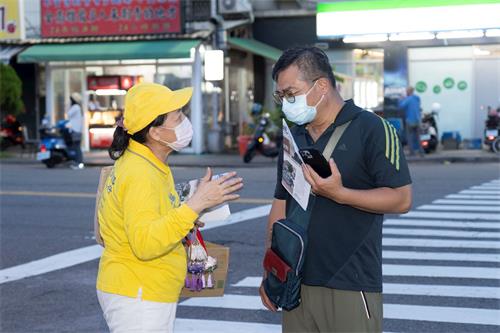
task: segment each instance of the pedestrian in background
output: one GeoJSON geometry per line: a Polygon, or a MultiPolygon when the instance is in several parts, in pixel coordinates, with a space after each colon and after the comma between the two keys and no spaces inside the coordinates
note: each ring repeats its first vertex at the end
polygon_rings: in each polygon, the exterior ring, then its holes
{"type": "Polygon", "coordinates": [[[81,145],[83,126],[83,113],[81,105],[82,99],[81,95],[77,92],[73,92],[70,96],[70,103],[71,105],[67,112],[67,118],[69,126],[69,130],[70,137],[67,139],[70,143],[70,149],[75,152],[75,158],[73,162],[70,166],[73,169],[84,169],[83,158],[83,154],[81,149],[81,145]]]}
{"type": "Polygon", "coordinates": [[[238,199],[239,195],[233,193],[243,186],[241,178],[236,178],[234,171],[214,181],[210,168],[202,179],[196,192],[185,204],[180,204],[171,170],[166,161],[171,152],[181,150],[189,145],[193,135],[193,129],[190,121],[180,109],[189,102],[192,95],[192,87],[173,91],[159,84],[143,83],[132,87],[126,95],[124,117],[115,131],[112,145],[109,150],[111,158],[116,161],[114,167],[106,181],[98,209],[100,233],[105,247],[100,261],[96,287],[98,299],[111,332],[173,332],[177,304],[187,271],[187,256],[181,241],[194,227],[201,212],[225,202],[238,199]]]}
{"type": "MultiPolygon", "coordinates": [[[[383,213],[404,213],[410,209],[412,198],[409,172],[395,129],[383,119],[356,106],[352,100],[344,101],[336,89],[335,78],[327,55],[318,47],[299,47],[285,51],[274,66],[272,75],[277,84],[277,90],[274,95],[282,105],[283,113],[288,120],[296,124],[290,131],[299,149],[312,148],[322,152],[336,128],[348,124],[329,160],[332,176],[323,179],[310,167],[304,164],[303,169],[306,180],[310,183],[315,200],[307,209],[309,213],[307,244],[302,278],[300,306],[290,311],[283,311],[283,332],[382,332],[383,305],[382,300],[382,225],[383,213]]],[[[270,243],[272,226],[278,220],[291,217],[302,209],[282,185],[283,154],[281,154],[278,166],[277,184],[268,223],[268,247],[270,243]]],[[[259,291],[263,304],[272,311],[277,311],[262,285],[259,291]]]]}
{"type": "Polygon", "coordinates": [[[421,146],[420,141],[421,108],[421,104],[420,97],[414,94],[414,88],[409,86],[406,90],[407,95],[399,103],[399,108],[403,109],[405,113],[405,127],[410,156],[414,156],[416,151],[422,157],[424,156],[424,152],[421,146]]]}

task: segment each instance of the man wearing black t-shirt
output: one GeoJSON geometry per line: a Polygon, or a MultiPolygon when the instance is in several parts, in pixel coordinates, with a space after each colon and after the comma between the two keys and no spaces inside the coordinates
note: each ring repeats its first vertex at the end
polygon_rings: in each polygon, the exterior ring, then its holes
{"type": "MultiPolygon", "coordinates": [[[[283,311],[283,332],[382,332],[382,222],[384,213],[404,213],[410,210],[412,199],[409,170],[395,129],[383,119],[356,106],[352,100],[344,101],[338,93],[333,72],[326,54],[316,47],[301,47],[286,50],[273,68],[273,78],[278,85],[274,95],[288,120],[297,125],[290,129],[299,148],[314,148],[322,152],[335,128],[349,122],[329,161],[332,176],[323,179],[309,166],[303,164],[303,172],[316,197],[311,207],[306,254],[301,292],[301,304],[291,311],[283,311]]],[[[298,203],[292,198],[281,184],[283,157],[281,153],[278,165],[278,179],[268,225],[268,247],[273,223],[284,218],[297,207],[298,203]]],[[[276,310],[261,285],[260,294],[264,305],[272,311],[276,310]]]]}

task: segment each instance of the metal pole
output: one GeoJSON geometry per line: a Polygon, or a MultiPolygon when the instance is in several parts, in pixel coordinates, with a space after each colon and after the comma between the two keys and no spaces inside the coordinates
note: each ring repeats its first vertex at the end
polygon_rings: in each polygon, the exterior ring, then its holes
{"type": "Polygon", "coordinates": [[[46,98],[45,102],[46,106],[46,112],[45,116],[49,121],[52,126],[55,122],[54,109],[54,87],[52,77],[52,67],[47,63],[45,63],[45,76],[46,98]]]}
{"type": "Polygon", "coordinates": [[[203,122],[202,94],[202,67],[200,49],[199,51],[200,46],[197,46],[195,50],[195,56],[193,66],[192,84],[193,88],[193,95],[191,101],[191,120],[193,125],[194,133],[192,144],[192,149],[195,154],[201,154],[203,151],[203,143],[204,139],[203,122]]]}

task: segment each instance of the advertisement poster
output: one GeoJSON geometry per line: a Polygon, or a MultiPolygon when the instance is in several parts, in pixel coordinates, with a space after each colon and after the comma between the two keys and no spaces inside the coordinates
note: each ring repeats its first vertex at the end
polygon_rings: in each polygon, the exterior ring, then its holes
{"type": "Polygon", "coordinates": [[[101,36],[151,34],[168,33],[181,33],[181,11],[180,0],[59,0],[41,0],[41,32],[43,38],[53,37],[101,36]]]}
{"type": "Polygon", "coordinates": [[[294,140],[287,123],[283,119],[283,149],[284,155],[283,155],[282,178],[281,182],[284,187],[295,200],[297,201],[304,211],[307,210],[311,188],[310,184],[305,179],[302,169],[302,164],[304,163],[299,153],[299,150],[294,140]]]}
{"type": "Polygon", "coordinates": [[[24,39],[24,21],[23,0],[0,0],[0,40],[13,40],[24,39]]]}
{"type": "MultiPolygon", "coordinates": [[[[207,210],[202,213],[198,218],[200,222],[206,223],[223,221],[227,219],[231,214],[230,209],[228,203],[224,203],[222,204],[207,210]]],[[[183,203],[189,199],[197,190],[200,179],[195,179],[182,183],[176,184],[176,191],[179,196],[180,202],[183,203]]],[[[219,175],[215,175],[211,178],[214,180],[225,175],[224,173],[219,175]]]]}

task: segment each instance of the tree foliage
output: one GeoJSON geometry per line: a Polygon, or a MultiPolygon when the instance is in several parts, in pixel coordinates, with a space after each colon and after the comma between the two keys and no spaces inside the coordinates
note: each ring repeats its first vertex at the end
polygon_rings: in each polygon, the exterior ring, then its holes
{"type": "Polygon", "coordinates": [[[20,79],[14,69],[9,65],[5,65],[0,63],[0,111],[2,115],[2,118],[7,114],[17,115],[24,110],[24,105],[22,101],[22,83],[20,79]]]}

